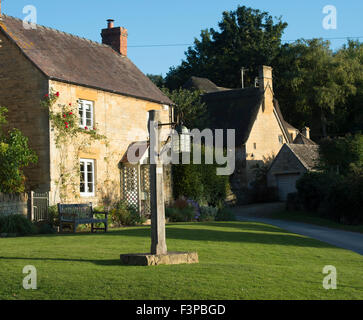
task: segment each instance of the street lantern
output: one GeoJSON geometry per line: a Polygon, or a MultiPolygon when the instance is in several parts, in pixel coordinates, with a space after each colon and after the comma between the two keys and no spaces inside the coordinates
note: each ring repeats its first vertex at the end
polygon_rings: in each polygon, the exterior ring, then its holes
{"type": "Polygon", "coordinates": [[[183,123],[179,123],[181,124],[176,125],[175,130],[177,134],[173,134],[172,139],[172,148],[174,153],[187,153],[191,152],[191,134],[188,129],[188,128],[183,125],[183,123]]]}

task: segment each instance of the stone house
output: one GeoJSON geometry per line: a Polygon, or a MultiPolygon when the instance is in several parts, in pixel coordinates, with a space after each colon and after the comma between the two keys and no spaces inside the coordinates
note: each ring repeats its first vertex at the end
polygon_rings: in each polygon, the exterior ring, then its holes
{"type": "MultiPolygon", "coordinates": [[[[148,138],[148,110],[160,110],[162,122],[170,123],[173,118],[173,103],[127,58],[127,29],[113,26],[113,20],[108,20],[108,27],[102,30],[102,44],[49,28],[37,25],[35,29],[25,29],[21,20],[2,14],[0,24],[0,105],[8,108],[8,118],[9,126],[19,128],[29,139],[29,145],[38,155],[38,164],[25,170],[28,190],[43,192],[49,191],[51,205],[60,202],[91,202],[96,205],[124,198],[147,211],[149,198],[148,189],[148,170],[147,159],[137,165],[132,165],[122,160],[130,145],[138,142],[146,145],[148,138]],[[79,114],[79,127],[85,130],[96,130],[103,139],[92,141],[85,132],[70,138],[68,142],[60,146],[56,145],[57,133],[50,120],[49,113],[40,102],[46,94],[50,96],[51,92],[60,92],[56,107],[60,113],[63,108],[71,103],[75,108],[75,114],[79,114]]],[[[171,200],[170,171],[165,170],[166,186],[164,191],[166,200],[171,200]]],[[[166,140],[170,127],[164,126],[161,134],[166,140]]],[[[147,148],[142,151],[147,155],[147,148]]]]}
{"type": "Polygon", "coordinates": [[[267,178],[268,186],[275,187],[278,189],[279,199],[282,201],[286,201],[289,193],[293,193],[297,191],[296,187],[296,183],[299,178],[307,172],[316,170],[319,158],[319,147],[315,142],[310,139],[310,129],[306,127],[296,136],[293,143],[285,144],[269,167],[267,178]]]}
{"type": "Polygon", "coordinates": [[[288,194],[297,192],[296,185],[297,180],[308,171],[315,171],[318,163],[319,155],[319,146],[311,141],[308,143],[299,143],[285,144],[280,151],[270,166],[267,176],[269,186],[277,187],[280,201],[286,201],[288,194]]]}
{"type": "Polygon", "coordinates": [[[299,131],[285,121],[281,112],[278,102],[274,96],[273,83],[272,68],[268,66],[261,66],[259,73],[259,86],[241,89],[231,89],[219,87],[208,79],[203,78],[193,77],[183,86],[187,89],[197,89],[203,92],[202,98],[205,103],[213,125],[213,129],[236,129],[236,168],[235,172],[231,178],[231,183],[232,191],[240,201],[244,201],[245,194],[246,189],[250,187],[255,178],[254,167],[257,165],[268,165],[275,157],[285,143],[292,143],[299,136],[299,131]]]}

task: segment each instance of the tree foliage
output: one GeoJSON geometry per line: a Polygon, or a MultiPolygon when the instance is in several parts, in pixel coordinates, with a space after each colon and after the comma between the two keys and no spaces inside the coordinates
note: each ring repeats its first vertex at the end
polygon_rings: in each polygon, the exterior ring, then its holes
{"type": "Polygon", "coordinates": [[[147,74],[147,76],[157,87],[162,88],[165,86],[165,80],[162,75],[147,74]]]}
{"type": "Polygon", "coordinates": [[[266,12],[264,12],[243,6],[239,6],[235,11],[224,12],[222,19],[219,24],[219,30],[211,29],[201,30],[200,39],[194,39],[194,46],[188,48],[185,60],[183,60],[180,66],[171,69],[165,80],[166,86],[171,89],[175,89],[180,87],[192,76],[206,77],[219,85],[233,88],[241,86],[241,67],[249,67],[249,72],[246,78],[246,83],[253,83],[255,75],[259,66],[263,64],[270,65],[278,53],[281,43],[281,37],[288,23],[282,22],[281,18],[275,19],[266,12]]]}
{"type": "Polygon", "coordinates": [[[328,138],[322,141],[320,145],[320,168],[328,172],[334,172],[338,174],[346,175],[353,172],[358,173],[359,171],[363,173],[363,134],[358,134],[353,136],[349,135],[345,137],[341,137],[334,139],[328,138]]]}
{"type": "Polygon", "coordinates": [[[163,87],[162,91],[175,103],[175,114],[181,116],[184,124],[190,129],[195,129],[193,128],[201,129],[205,128],[208,121],[207,109],[205,103],[202,102],[201,96],[201,92],[196,90],[195,91],[191,91],[184,89],[178,89],[170,91],[169,89],[163,87]]]}
{"type": "Polygon", "coordinates": [[[334,54],[330,47],[330,42],[319,39],[312,40],[299,40],[295,43],[283,46],[274,62],[275,90],[276,95],[280,103],[283,113],[287,120],[299,128],[306,126],[311,126],[315,134],[326,136],[328,135],[328,128],[333,129],[335,125],[335,120],[342,105],[346,104],[349,96],[356,94],[355,81],[353,71],[354,67],[347,60],[343,58],[341,53],[334,54]]]}
{"type": "Polygon", "coordinates": [[[37,157],[35,152],[30,149],[28,145],[28,138],[24,136],[18,129],[13,129],[7,132],[3,132],[2,125],[6,124],[6,119],[5,115],[8,109],[2,107],[0,109],[0,192],[9,193],[17,193],[24,192],[25,188],[25,177],[23,173],[23,169],[32,163],[37,163],[37,157]]]}
{"type": "Polygon", "coordinates": [[[240,5],[235,11],[224,12],[217,31],[213,28],[202,30],[199,38],[195,39],[193,47],[189,47],[181,64],[171,68],[165,79],[155,76],[153,80],[159,85],[164,85],[172,90],[180,88],[192,76],[206,77],[222,87],[236,88],[241,86],[241,66],[249,69],[245,77],[246,86],[253,86],[260,65],[271,65],[274,70],[274,91],[286,120],[298,129],[308,125],[312,130],[312,135],[315,140],[330,135],[343,135],[347,133],[356,133],[363,130],[363,44],[356,41],[350,41],[338,51],[332,51],[329,42],[321,39],[306,40],[302,39],[290,44],[281,45],[281,37],[287,25],[280,18],[274,19],[267,13],[240,5]]]}
{"type": "MultiPolygon", "coordinates": [[[[220,166],[215,163],[213,164],[205,164],[204,158],[201,164],[194,164],[193,161],[189,164],[185,164],[173,165],[172,169],[173,175],[173,190],[175,198],[184,197],[197,201],[201,204],[205,204],[217,207],[221,207],[225,200],[230,189],[229,180],[229,176],[223,176],[217,175],[217,168],[220,166]]],[[[203,159],[205,156],[205,148],[201,147],[203,159]]]]}

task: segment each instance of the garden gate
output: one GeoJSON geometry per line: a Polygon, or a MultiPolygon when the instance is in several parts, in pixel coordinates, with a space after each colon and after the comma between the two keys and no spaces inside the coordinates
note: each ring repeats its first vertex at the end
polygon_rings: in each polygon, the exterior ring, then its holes
{"type": "Polygon", "coordinates": [[[30,219],[35,222],[44,221],[48,219],[49,196],[48,192],[43,193],[35,192],[31,191],[29,199],[30,203],[30,219]]]}

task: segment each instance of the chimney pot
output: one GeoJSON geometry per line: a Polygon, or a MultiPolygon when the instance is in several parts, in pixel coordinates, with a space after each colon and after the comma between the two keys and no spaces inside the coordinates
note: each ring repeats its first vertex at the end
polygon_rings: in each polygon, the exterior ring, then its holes
{"type": "Polygon", "coordinates": [[[114,20],[113,19],[109,19],[107,20],[108,24],[108,29],[112,29],[114,26],[114,20]]]}
{"type": "Polygon", "coordinates": [[[302,130],[302,134],[307,138],[310,139],[310,128],[308,127],[304,127],[302,130]]]}

